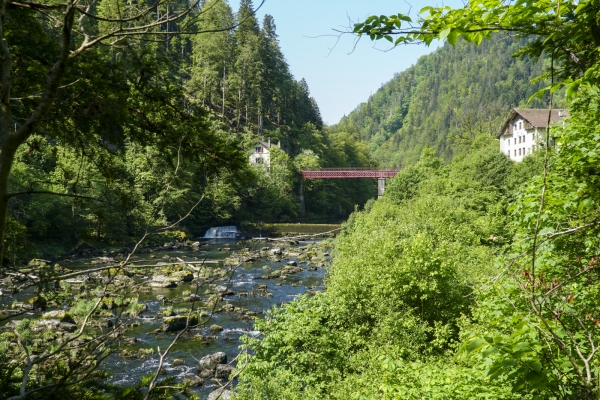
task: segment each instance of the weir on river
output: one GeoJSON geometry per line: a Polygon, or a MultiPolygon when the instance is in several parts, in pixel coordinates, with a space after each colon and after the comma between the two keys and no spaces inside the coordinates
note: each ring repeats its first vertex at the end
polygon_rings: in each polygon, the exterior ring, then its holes
{"type": "Polygon", "coordinates": [[[219,238],[227,238],[234,239],[239,237],[239,233],[236,226],[224,226],[220,227],[212,227],[205,232],[204,238],[210,238],[214,239],[219,238]]]}

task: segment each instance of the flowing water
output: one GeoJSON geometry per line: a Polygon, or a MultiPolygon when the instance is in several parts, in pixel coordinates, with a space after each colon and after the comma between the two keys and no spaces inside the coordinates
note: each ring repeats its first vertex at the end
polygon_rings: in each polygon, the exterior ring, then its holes
{"type": "MultiPolygon", "coordinates": [[[[159,300],[163,295],[167,299],[181,299],[186,291],[195,292],[195,283],[183,283],[172,289],[160,288],[139,295],[139,302],[147,305],[148,309],[135,320],[129,335],[132,339],[121,344],[123,350],[134,355],[131,359],[124,358],[122,352],[112,356],[107,360],[105,369],[112,374],[111,382],[125,386],[139,382],[140,378],[156,371],[159,358],[156,352],[157,347],[164,351],[175,337],[175,333],[151,333],[162,326],[162,319],[156,314],[170,304],[173,308],[190,307],[191,303],[169,304],[159,300]],[[143,358],[138,358],[139,349],[154,349],[154,354],[143,358]]],[[[310,290],[321,290],[326,268],[309,269],[307,264],[298,261],[298,265],[303,267],[301,271],[281,279],[260,279],[272,271],[283,266],[288,262],[297,258],[287,258],[280,261],[272,261],[263,258],[254,262],[244,263],[235,269],[229,285],[234,294],[225,296],[222,305],[227,303],[259,313],[259,317],[266,311],[276,305],[288,302],[310,290]],[[254,295],[259,284],[267,284],[267,295],[254,295]],[[245,292],[251,294],[246,296],[238,295],[245,292]]],[[[213,315],[208,322],[184,335],[172,349],[164,366],[164,374],[160,377],[175,376],[179,382],[186,373],[196,373],[197,360],[206,355],[221,351],[226,353],[229,361],[239,354],[240,339],[241,335],[260,336],[260,332],[254,331],[252,319],[228,312],[221,312],[213,315]],[[220,333],[210,333],[209,328],[214,323],[224,328],[220,333]],[[198,339],[198,334],[205,336],[216,336],[215,340],[207,343],[198,339]],[[173,359],[184,359],[184,365],[173,366],[173,359]]],[[[188,261],[201,259],[214,260],[222,260],[237,250],[250,246],[248,242],[223,239],[212,239],[204,243],[200,250],[173,250],[140,255],[136,261],[149,263],[151,256],[154,262],[166,256],[175,257],[188,261]],[[226,244],[231,250],[223,250],[226,244]]],[[[219,386],[207,380],[205,385],[197,389],[197,393],[202,398],[219,386]]],[[[90,260],[80,260],[68,266],[72,268],[89,267],[90,260]]],[[[260,242],[258,246],[279,247],[271,242],[260,242]]],[[[316,242],[300,242],[296,247],[302,247],[316,242]]]]}

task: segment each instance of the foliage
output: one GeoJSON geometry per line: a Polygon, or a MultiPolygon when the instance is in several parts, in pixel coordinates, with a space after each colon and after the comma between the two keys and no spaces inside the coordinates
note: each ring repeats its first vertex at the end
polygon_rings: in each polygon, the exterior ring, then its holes
{"type": "MultiPolygon", "coordinates": [[[[585,91],[572,105],[572,114],[568,124],[556,134],[560,141],[559,151],[550,158],[551,168],[546,176],[535,178],[520,192],[514,207],[512,220],[516,230],[515,243],[505,262],[509,267],[502,281],[503,295],[513,299],[512,305],[504,310],[500,320],[488,320],[490,332],[499,332],[498,338],[491,335],[471,342],[472,351],[481,350],[490,365],[490,377],[507,376],[512,378],[515,390],[530,390],[542,397],[551,396],[559,398],[593,398],[597,392],[596,348],[598,339],[596,317],[599,306],[597,300],[598,286],[596,269],[598,249],[597,237],[598,211],[598,180],[594,172],[598,148],[597,127],[598,89],[585,91]],[[539,187],[544,187],[542,200],[539,187]]],[[[497,303],[499,295],[483,294],[481,304],[482,312],[497,303]]]]}
{"type": "MultiPolygon", "coordinates": [[[[249,339],[249,344],[256,353],[245,371],[238,389],[240,398],[262,398],[260,392],[265,391],[273,398],[292,398],[361,398],[379,398],[386,392],[391,398],[402,393],[409,397],[425,391],[424,372],[430,359],[442,358],[458,344],[460,315],[469,315],[472,301],[468,295],[473,284],[492,273],[494,256],[498,253],[506,235],[506,215],[502,192],[505,178],[513,165],[495,149],[495,143],[488,144],[446,165],[427,148],[415,167],[403,170],[393,179],[385,196],[365,210],[352,215],[337,240],[334,262],[326,279],[327,291],[310,298],[303,298],[272,312],[268,319],[256,323],[265,336],[261,341],[249,339]],[[406,392],[398,391],[397,382],[390,371],[394,362],[382,363],[384,357],[406,360],[406,371],[418,371],[409,377],[403,368],[407,382],[413,380],[413,389],[400,385],[406,392]],[[495,176],[497,187],[486,180],[503,167],[510,169],[495,176]],[[413,184],[413,196],[406,196],[403,188],[413,184]],[[472,174],[484,164],[489,171],[472,174]]],[[[465,394],[470,385],[465,383],[446,390],[456,396],[465,394]]],[[[511,397],[505,386],[489,389],[489,399],[499,394],[511,397]]],[[[478,373],[477,384],[484,385],[483,373],[478,373]]],[[[459,366],[462,375],[468,375],[468,366],[459,366]]]]}
{"type": "Polygon", "coordinates": [[[597,6],[594,0],[567,4],[556,0],[527,1],[471,0],[460,8],[426,6],[420,10],[420,16],[414,23],[411,17],[401,14],[390,16],[370,16],[362,23],[355,24],[353,32],[358,35],[367,35],[373,40],[385,39],[396,45],[404,43],[423,42],[429,45],[436,39],[445,40],[454,45],[460,39],[480,45],[484,39],[491,40],[493,32],[507,32],[522,38],[534,38],[531,43],[519,50],[516,54],[537,59],[545,54],[550,55],[556,63],[548,73],[553,75],[558,81],[537,93],[542,95],[545,90],[555,91],[560,87],[567,87],[567,95],[573,96],[581,85],[597,85],[599,81],[597,48],[600,44],[600,34],[597,16],[597,6]],[[392,35],[398,35],[395,40],[392,35]]]}
{"type": "Polygon", "coordinates": [[[284,394],[276,385],[289,381],[285,395],[289,398],[449,398],[595,399],[598,393],[598,253],[598,164],[599,90],[589,89],[573,102],[569,122],[549,133],[559,141],[555,151],[549,147],[547,163],[538,155],[517,166],[498,152],[496,143],[483,141],[445,164],[426,148],[417,164],[403,170],[393,179],[385,196],[349,218],[339,239],[325,292],[274,310],[268,319],[259,323],[266,337],[247,343],[257,352],[245,370],[238,391],[241,399],[261,398],[261,389],[275,399],[284,394]],[[514,173],[524,174],[517,186],[514,173]]]}

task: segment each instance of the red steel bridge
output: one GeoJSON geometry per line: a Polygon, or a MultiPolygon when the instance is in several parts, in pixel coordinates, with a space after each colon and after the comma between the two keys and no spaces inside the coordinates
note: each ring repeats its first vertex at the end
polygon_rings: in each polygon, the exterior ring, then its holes
{"type": "MultiPolygon", "coordinates": [[[[399,170],[371,168],[363,168],[346,167],[342,168],[326,168],[301,171],[302,177],[306,179],[337,179],[366,178],[374,178],[378,179],[378,198],[383,195],[385,188],[385,179],[394,177],[398,172],[399,170]]],[[[300,194],[303,190],[302,185],[301,184],[300,194]]],[[[303,200],[303,195],[301,194],[302,198],[301,203],[303,200]]]]}
{"type": "Polygon", "coordinates": [[[346,168],[326,168],[301,171],[302,177],[306,179],[330,179],[337,178],[335,179],[358,178],[375,178],[382,179],[394,177],[398,172],[397,170],[370,168],[357,168],[350,167],[346,168]]]}

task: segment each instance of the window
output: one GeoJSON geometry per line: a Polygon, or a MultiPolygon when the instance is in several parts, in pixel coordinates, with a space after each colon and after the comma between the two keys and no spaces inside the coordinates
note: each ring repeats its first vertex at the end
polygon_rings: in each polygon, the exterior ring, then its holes
{"type": "Polygon", "coordinates": [[[522,137],[520,135],[519,137],[519,143],[523,142],[522,141],[522,137]]]}
{"type": "Polygon", "coordinates": [[[263,147],[261,146],[259,146],[255,148],[255,152],[258,153],[262,153],[263,151],[263,147]]]}
{"type": "Polygon", "coordinates": [[[521,156],[521,148],[519,148],[518,151],[519,156],[521,156]]]}
{"type": "Polygon", "coordinates": [[[515,158],[517,154],[515,153],[517,152],[515,148],[514,152],[514,156],[515,158]]]}
{"type": "Polygon", "coordinates": [[[522,122],[519,122],[519,129],[522,129],[522,122]]]}
{"type": "Polygon", "coordinates": [[[514,138],[514,144],[517,144],[517,140],[518,139],[514,138]]]}

